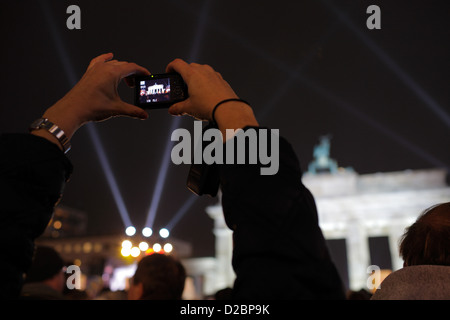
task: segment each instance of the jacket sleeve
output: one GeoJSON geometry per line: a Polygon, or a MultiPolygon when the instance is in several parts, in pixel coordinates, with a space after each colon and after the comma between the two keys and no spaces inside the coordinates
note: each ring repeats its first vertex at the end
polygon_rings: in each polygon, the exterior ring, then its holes
{"type": "Polygon", "coordinates": [[[274,175],[260,175],[261,164],[251,165],[222,165],[220,169],[223,209],[226,223],[233,231],[233,265],[236,275],[234,287],[234,298],[242,299],[343,299],[344,295],[342,283],[335,267],[330,258],[323,235],[319,227],[315,203],[312,195],[306,187],[302,184],[300,166],[292,148],[286,140],[280,137],[278,150],[272,147],[272,152],[279,152],[279,171],[274,175]]]}
{"type": "Polygon", "coordinates": [[[0,219],[0,240],[3,245],[1,258],[0,269],[4,279],[1,283],[2,289],[0,294],[5,298],[14,298],[18,296],[23,280],[23,275],[30,267],[34,250],[34,239],[43,233],[52,216],[54,207],[61,197],[65,183],[69,178],[72,172],[72,166],[70,162],[58,147],[45,139],[29,134],[1,134],[0,139],[0,191],[1,196],[0,219]]]}

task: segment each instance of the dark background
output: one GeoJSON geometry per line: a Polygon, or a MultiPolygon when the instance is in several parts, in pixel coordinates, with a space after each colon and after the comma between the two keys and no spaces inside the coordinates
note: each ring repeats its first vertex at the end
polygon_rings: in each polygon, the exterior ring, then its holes
{"type": "MultiPolygon", "coordinates": [[[[450,2],[431,0],[367,1],[345,0],[283,1],[208,0],[126,1],[59,1],[11,1],[1,4],[1,83],[0,132],[26,132],[29,124],[66,93],[81,76],[92,58],[102,53],[113,52],[117,59],[135,62],[146,67],[153,73],[162,73],[170,61],[178,57],[193,62],[209,64],[219,71],[241,97],[251,102],[261,124],[277,129],[292,143],[305,171],[312,158],[313,147],[322,135],[332,134],[331,155],[343,167],[352,166],[359,174],[440,167],[449,168],[450,160],[449,51],[449,24],[450,2]],[[81,30],[68,30],[66,8],[74,3],[81,8],[81,30]],[[381,8],[381,30],[368,30],[366,8],[374,3],[381,8]]],[[[147,121],[119,118],[95,124],[132,221],[140,230],[145,222],[166,146],[170,143],[170,128],[174,120],[165,110],[151,111],[147,121]]],[[[73,147],[68,155],[76,170],[66,189],[62,204],[88,213],[88,234],[105,234],[123,231],[124,226],[86,127],[82,127],[72,140],[73,147]]],[[[194,256],[214,255],[213,223],[204,210],[206,206],[216,203],[216,199],[198,198],[172,230],[172,236],[193,243],[194,256]]],[[[192,194],[185,188],[188,166],[175,166],[170,162],[154,225],[157,230],[166,225],[192,194]]],[[[124,100],[132,102],[132,90],[121,84],[119,92],[124,100]]],[[[192,118],[184,117],[176,126],[193,130],[192,118]]]]}

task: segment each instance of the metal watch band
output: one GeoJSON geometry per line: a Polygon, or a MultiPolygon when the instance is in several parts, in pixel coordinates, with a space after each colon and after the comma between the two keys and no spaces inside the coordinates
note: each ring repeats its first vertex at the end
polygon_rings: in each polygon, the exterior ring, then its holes
{"type": "Polygon", "coordinates": [[[59,142],[61,145],[63,149],[64,153],[66,153],[70,150],[71,146],[71,145],[69,140],[62,129],[61,129],[56,125],[45,118],[40,118],[33,122],[29,128],[30,132],[34,130],[44,129],[51,133],[59,142]]]}

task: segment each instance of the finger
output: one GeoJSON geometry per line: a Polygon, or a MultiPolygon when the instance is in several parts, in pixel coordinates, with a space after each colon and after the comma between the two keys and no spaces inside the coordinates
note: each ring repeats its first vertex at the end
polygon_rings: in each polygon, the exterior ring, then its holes
{"type": "Polygon", "coordinates": [[[172,105],[168,110],[168,112],[172,115],[178,116],[186,114],[187,113],[183,110],[186,110],[186,107],[187,101],[182,101],[172,105]]]}
{"type": "Polygon", "coordinates": [[[166,72],[168,73],[172,72],[176,72],[182,75],[182,77],[187,76],[188,71],[190,68],[190,66],[183,60],[178,58],[169,63],[166,68],[166,72]]]}
{"type": "Polygon", "coordinates": [[[220,80],[224,80],[221,74],[222,73],[216,72],[216,74],[220,80]]]}
{"type": "Polygon", "coordinates": [[[112,59],[113,57],[113,53],[107,53],[96,57],[97,58],[92,59],[88,67],[88,69],[89,69],[96,64],[101,62],[102,63],[103,63],[112,59]]]}
{"type": "MultiPolygon", "coordinates": [[[[129,87],[134,88],[135,86],[135,75],[132,75],[124,78],[125,82],[129,87]]],[[[141,75],[149,75],[152,73],[147,74],[147,73],[141,75]]]]}
{"type": "Polygon", "coordinates": [[[135,77],[131,76],[127,77],[124,79],[126,84],[127,84],[127,86],[132,88],[135,87],[135,77]]]}
{"type": "Polygon", "coordinates": [[[145,68],[134,63],[125,63],[127,64],[123,64],[117,65],[118,70],[120,78],[122,79],[134,75],[150,75],[150,72],[145,68]]]}
{"type": "Polygon", "coordinates": [[[144,110],[143,109],[127,103],[122,101],[121,101],[119,106],[120,110],[120,115],[145,120],[148,118],[148,113],[144,110]]]}

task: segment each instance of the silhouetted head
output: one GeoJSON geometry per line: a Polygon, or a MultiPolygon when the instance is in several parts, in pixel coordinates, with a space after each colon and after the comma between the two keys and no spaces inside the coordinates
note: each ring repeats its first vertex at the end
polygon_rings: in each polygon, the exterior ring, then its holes
{"type": "Polygon", "coordinates": [[[400,246],[399,250],[404,262],[404,266],[423,265],[443,265],[450,266],[450,202],[433,206],[424,211],[418,218],[414,224],[407,228],[400,241],[400,246]]]}
{"type": "Polygon", "coordinates": [[[171,256],[160,254],[152,254],[141,259],[138,265],[135,273],[130,284],[129,299],[136,300],[180,300],[184,289],[186,274],[185,269],[181,263],[171,256]]]}

